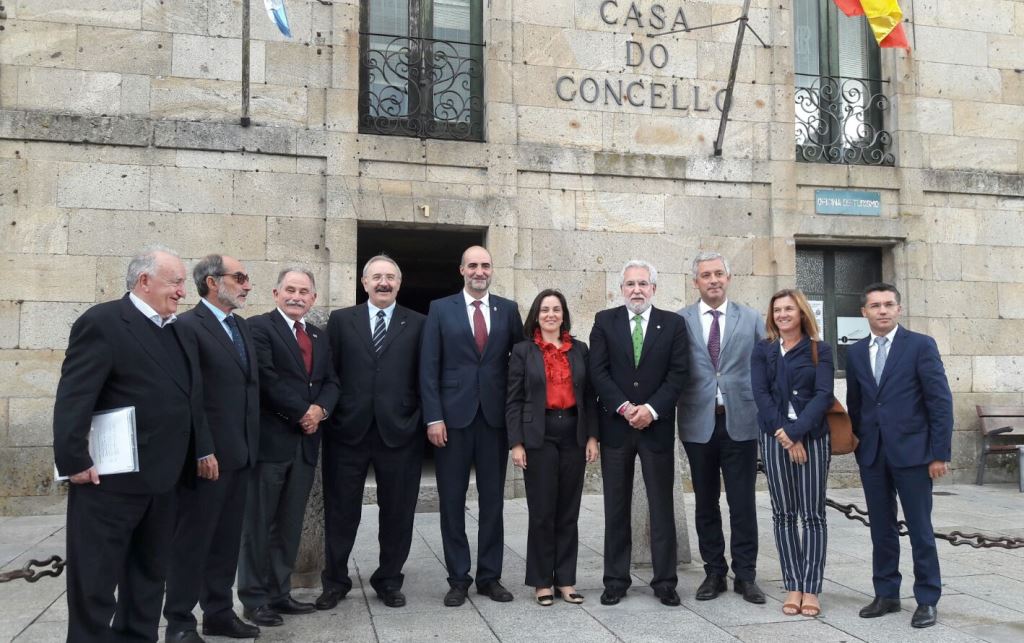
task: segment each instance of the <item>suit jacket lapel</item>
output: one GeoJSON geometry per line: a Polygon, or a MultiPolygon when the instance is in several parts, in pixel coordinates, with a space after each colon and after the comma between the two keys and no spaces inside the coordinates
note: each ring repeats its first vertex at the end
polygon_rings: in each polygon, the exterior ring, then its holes
{"type": "Polygon", "coordinates": [[[247,374],[250,381],[258,371],[258,363],[251,334],[246,320],[239,318],[238,328],[245,346],[248,362],[248,369],[247,374]]]}
{"type": "Polygon", "coordinates": [[[886,384],[896,364],[906,351],[908,338],[909,333],[901,326],[898,330],[895,336],[894,341],[887,354],[886,361],[878,385],[879,390],[886,384]]]}
{"type": "Polygon", "coordinates": [[[720,342],[720,356],[719,361],[720,365],[724,362],[725,356],[725,350],[730,339],[738,325],[740,312],[739,307],[735,304],[730,303],[727,309],[726,320],[724,328],[725,332],[721,335],[720,342]]]}
{"type": "Polygon", "coordinates": [[[376,353],[373,347],[368,308],[368,304],[361,304],[352,309],[350,315],[350,321],[357,336],[361,338],[367,351],[372,357],[376,358],[376,353]]]}
{"type": "Polygon", "coordinates": [[[867,385],[873,393],[877,393],[877,385],[874,379],[871,365],[869,348],[871,340],[870,333],[868,338],[859,341],[849,348],[848,359],[857,359],[862,361],[863,366],[866,376],[865,378],[867,385]]]}
{"type": "Polygon", "coordinates": [[[468,316],[467,309],[463,295],[463,291],[458,292],[449,299],[453,305],[453,314],[457,315],[456,319],[457,327],[462,327],[471,348],[480,357],[481,357],[476,348],[475,338],[473,328],[468,316]]]}
{"type": "MultiPolygon", "coordinates": [[[[662,311],[652,306],[642,347],[640,360],[637,364],[637,369],[644,359],[649,353],[654,343],[656,343],[661,334],[662,322],[662,311]]],[[[632,348],[632,339],[630,339],[630,345],[632,348]]]]}
{"type": "Polygon", "coordinates": [[[707,345],[703,337],[703,330],[699,314],[699,304],[694,304],[684,309],[683,316],[690,334],[691,340],[698,346],[702,347],[700,354],[707,358],[707,366],[712,367],[709,353],[707,349],[707,345]]]}
{"type": "Polygon", "coordinates": [[[200,319],[200,323],[204,327],[205,331],[211,333],[224,349],[228,351],[233,358],[235,363],[245,372],[245,365],[243,365],[233,342],[223,327],[220,321],[218,321],[213,313],[208,310],[205,304],[200,303],[195,306],[195,313],[200,319]]]}
{"type": "Polygon", "coordinates": [[[380,354],[382,357],[389,347],[404,330],[406,327],[408,314],[406,310],[396,305],[382,343],[380,354]]]}
{"type": "MultiPolygon", "coordinates": [[[[122,317],[127,324],[129,330],[149,357],[155,361],[159,367],[167,373],[175,383],[185,392],[190,393],[187,381],[182,381],[173,370],[167,368],[169,357],[160,342],[150,334],[150,330],[142,325],[154,323],[145,317],[125,295],[123,302],[122,317]]],[[[186,364],[190,361],[186,354],[186,364]]]]}
{"type": "MultiPolygon", "coordinates": [[[[305,364],[295,336],[292,329],[293,323],[286,321],[279,311],[275,309],[270,313],[273,327],[279,335],[282,341],[288,348],[296,362],[300,372],[305,373],[305,364]]],[[[316,359],[316,351],[314,351],[314,366],[316,359]]],[[[307,335],[309,333],[307,324],[307,335]]],[[[312,342],[312,335],[310,335],[312,342]]]]}
{"type": "Polygon", "coordinates": [[[488,340],[485,346],[484,356],[491,350],[494,343],[490,339],[494,337],[499,337],[506,332],[505,325],[505,316],[501,313],[502,308],[498,303],[491,294],[490,299],[490,309],[489,313],[490,319],[490,327],[488,333],[488,340]]]}
{"type": "Polygon", "coordinates": [[[634,324],[632,319],[633,315],[625,306],[621,306],[618,310],[613,319],[614,328],[613,332],[621,337],[617,344],[622,346],[629,364],[635,368],[637,364],[635,360],[632,341],[632,331],[634,324]]]}

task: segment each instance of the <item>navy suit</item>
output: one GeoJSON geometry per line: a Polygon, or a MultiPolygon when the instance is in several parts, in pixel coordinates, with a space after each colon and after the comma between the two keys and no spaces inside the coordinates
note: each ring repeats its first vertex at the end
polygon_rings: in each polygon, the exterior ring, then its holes
{"type": "Polygon", "coordinates": [[[899,327],[891,345],[879,383],[875,382],[869,356],[870,336],[850,347],[847,358],[847,402],[855,433],[860,441],[856,453],[869,513],[873,546],[873,580],[876,597],[898,598],[900,584],[896,497],[898,493],[911,540],[915,575],[914,594],[919,605],[935,605],[941,593],[940,571],[931,522],[932,484],[927,467],[932,461],[950,461],[953,422],[951,394],[935,341],[930,337],[899,327]]]}
{"type": "Polygon", "coordinates": [[[442,542],[451,586],[465,589],[472,583],[470,550],[465,531],[465,501],[471,467],[475,468],[479,507],[477,586],[482,588],[500,579],[503,554],[503,497],[508,448],[505,420],[506,387],[509,357],[512,346],[522,338],[523,326],[516,302],[489,294],[490,327],[483,354],[477,350],[464,296],[461,292],[432,302],[424,325],[420,363],[421,404],[424,422],[445,421],[448,441],[445,447],[435,449],[438,493],[440,502],[442,542]]]}

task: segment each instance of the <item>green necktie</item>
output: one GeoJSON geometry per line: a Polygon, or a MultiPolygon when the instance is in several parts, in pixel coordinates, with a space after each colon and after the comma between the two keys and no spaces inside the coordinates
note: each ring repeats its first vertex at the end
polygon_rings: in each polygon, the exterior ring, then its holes
{"type": "Polygon", "coordinates": [[[632,318],[635,324],[632,335],[632,339],[635,367],[639,363],[642,351],[643,341],[644,337],[642,323],[642,315],[637,314],[632,318]]]}

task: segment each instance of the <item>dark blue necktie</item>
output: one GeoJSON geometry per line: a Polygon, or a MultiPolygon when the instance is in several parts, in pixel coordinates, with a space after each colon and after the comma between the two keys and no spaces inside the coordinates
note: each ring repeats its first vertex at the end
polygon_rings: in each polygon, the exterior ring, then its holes
{"type": "Polygon", "coordinates": [[[249,363],[247,357],[247,352],[240,332],[237,325],[237,321],[234,315],[229,315],[224,319],[230,331],[232,341],[247,374],[249,371],[249,363]]]}

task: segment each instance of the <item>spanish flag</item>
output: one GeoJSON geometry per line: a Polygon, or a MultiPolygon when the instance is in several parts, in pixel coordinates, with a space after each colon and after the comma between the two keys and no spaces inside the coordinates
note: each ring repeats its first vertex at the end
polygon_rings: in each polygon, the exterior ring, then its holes
{"type": "Polygon", "coordinates": [[[902,12],[899,6],[898,0],[833,0],[838,8],[848,16],[866,15],[873,33],[880,47],[910,49],[909,43],[902,25],[902,12]]]}

